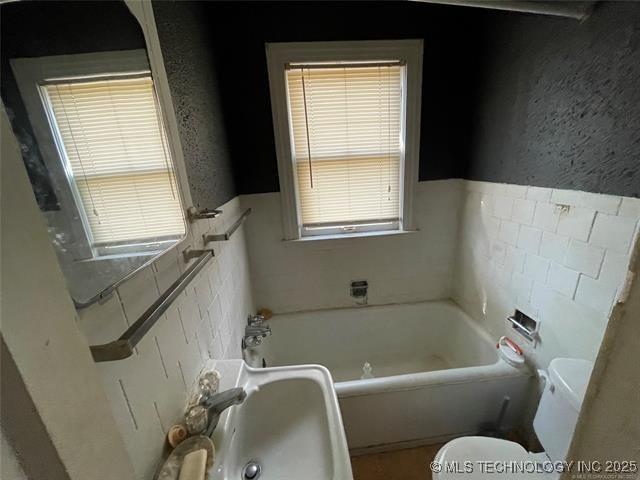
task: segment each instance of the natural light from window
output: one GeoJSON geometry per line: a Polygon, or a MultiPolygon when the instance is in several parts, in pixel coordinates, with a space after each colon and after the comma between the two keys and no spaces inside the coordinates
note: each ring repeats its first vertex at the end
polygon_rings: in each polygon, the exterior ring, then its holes
{"type": "Polygon", "coordinates": [[[398,61],[373,63],[305,64],[290,64],[286,72],[290,128],[292,133],[294,170],[298,205],[302,235],[312,235],[374,230],[389,230],[398,228],[400,217],[402,142],[402,65],[398,61]]]}
{"type": "Polygon", "coordinates": [[[40,86],[41,95],[61,157],[92,246],[103,254],[120,251],[129,246],[174,240],[184,235],[185,229],[175,175],[151,77],[147,75],[140,76],[67,80],[46,82],[40,86]]]}

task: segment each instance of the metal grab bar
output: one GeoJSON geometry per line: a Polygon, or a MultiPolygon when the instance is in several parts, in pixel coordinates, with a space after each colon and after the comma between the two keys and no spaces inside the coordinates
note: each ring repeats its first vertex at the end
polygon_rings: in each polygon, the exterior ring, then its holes
{"type": "Polygon", "coordinates": [[[223,234],[219,234],[203,235],[203,239],[205,244],[216,241],[228,241],[235,231],[240,227],[247,217],[251,214],[252,210],[253,209],[249,208],[245,210],[235,223],[223,234]]]}
{"type": "Polygon", "coordinates": [[[190,282],[214,255],[213,250],[206,250],[193,265],[188,268],[141,316],[138,320],[129,327],[117,340],[101,345],[91,345],[90,350],[95,362],[101,362],[125,359],[132,355],[135,347],[190,282]]]}

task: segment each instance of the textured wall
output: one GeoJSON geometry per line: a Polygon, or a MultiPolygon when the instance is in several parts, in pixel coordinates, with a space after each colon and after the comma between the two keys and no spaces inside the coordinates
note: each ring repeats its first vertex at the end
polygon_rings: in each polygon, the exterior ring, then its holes
{"type": "Polygon", "coordinates": [[[530,15],[414,3],[366,2],[330,4],[307,2],[213,2],[206,4],[156,2],[154,6],[195,202],[213,208],[237,193],[273,192],[279,189],[264,47],[265,42],[288,41],[423,38],[425,43],[420,170],[420,179],[464,178],[635,196],[640,195],[640,180],[636,165],[640,155],[639,116],[640,92],[640,5],[631,3],[601,3],[587,22],[530,15]],[[367,22],[360,20],[365,10],[367,22]]]}
{"type": "Polygon", "coordinates": [[[474,34],[479,10],[404,2],[267,2],[247,3],[210,2],[208,6],[208,27],[216,39],[214,47],[219,58],[221,87],[225,93],[223,103],[239,193],[257,193],[278,191],[279,187],[264,42],[397,39],[408,38],[424,38],[424,56],[422,126],[420,161],[420,180],[460,178],[468,146],[470,116],[466,113],[472,97],[468,86],[475,71],[474,34]]]}
{"type": "Polygon", "coordinates": [[[475,125],[475,140],[466,177],[470,179],[581,190],[629,196],[640,196],[640,27],[640,4],[633,2],[599,2],[594,14],[583,23],[550,17],[502,13],[487,14],[485,51],[483,55],[483,77],[478,96],[479,105],[475,125]]]}
{"type": "Polygon", "coordinates": [[[236,193],[228,144],[225,120],[222,116],[221,99],[222,95],[216,73],[217,55],[224,45],[214,49],[210,38],[212,27],[205,15],[205,4],[197,2],[183,2],[153,1],[153,8],[167,74],[177,119],[191,193],[194,204],[199,207],[216,208],[234,197],[236,193]]]}
{"type": "Polygon", "coordinates": [[[122,1],[69,2],[59,1],[12,2],[0,6],[0,45],[1,95],[15,134],[21,146],[24,161],[39,205],[42,210],[54,210],[58,208],[58,203],[23,103],[10,67],[10,59],[17,58],[145,48],[144,38],[137,22],[122,1]]]}

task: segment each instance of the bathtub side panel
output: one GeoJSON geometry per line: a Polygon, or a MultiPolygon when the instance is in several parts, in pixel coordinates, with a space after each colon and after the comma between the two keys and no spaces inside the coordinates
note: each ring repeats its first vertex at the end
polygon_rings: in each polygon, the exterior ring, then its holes
{"type": "Polygon", "coordinates": [[[522,424],[530,383],[530,376],[515,376],[464,383],[436,385],[418,389],[394,391],[374,394],[340,398],[341,411],[350,450],[362,452],[369,448],[407,444],[428,444],[477,433],[485,429],[487,425],[495,425],[504,399],[507,395],[510,400],[502,428],[512,429],[522,424]]]}

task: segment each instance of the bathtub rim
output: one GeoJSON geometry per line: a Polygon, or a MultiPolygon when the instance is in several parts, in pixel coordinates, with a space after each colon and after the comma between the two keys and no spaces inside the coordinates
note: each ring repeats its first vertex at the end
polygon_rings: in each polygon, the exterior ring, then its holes
{"type": "Polygon", "coordinates": [[[339,398],[343,398],[412,390],[432,388],[447,385],[484,382],[513,377],[530,377],[534,375],[529,367],[517,368],[499,358],[494,364],[466,367],[461,367],[435,371],[404,374],[378,378],[353,380],[334,383],[335,389],[339,398]]]}
{"type": "Polygon", "coordinates": [[[321,308],[296,310],[280,312],[274,312],[273,315],[267,322],[277,321],[278,317],[286,317],[305,314],[320,313],[329,313],[339,311],[363,310],[374,309],[389,307],[414,306],[424,304],[442,304],[456,309],[473,322],[476,323],[453,298],[448,298],[421,300],[403,301],[380,303],[369,303],[365,305],[354,305],[336,306],[321,308]]]}

